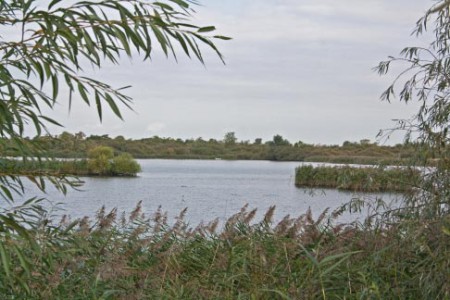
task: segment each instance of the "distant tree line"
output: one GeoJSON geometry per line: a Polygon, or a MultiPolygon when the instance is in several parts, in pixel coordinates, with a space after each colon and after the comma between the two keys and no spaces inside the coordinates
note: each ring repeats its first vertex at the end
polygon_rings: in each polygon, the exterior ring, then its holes
{"type": "MultiPolygon", "coordinates": [[[[394,146],[384,146],[365,140],[358,142],[345,141],[342,145],[317,145],[309,144],[299,141],[292,143],[279,134],[275,135],[272,140],[263,142],[262,138],[256,138],[253,142],[247,141],[238,141],[234,132],[227,132],[222,140],[211,139],[207,140],[200,137],[196,139],[184,139],[165,138],[156,136],[139,139],[128,139],[122,136],[111,137],[107,134],[86,136],[83,132],[74,133],[64,132],[56,136],[48,135],[29,139],[36,143],[52,157],[69,158],[86,158],[93,149],[100,146],[110,147],[115,155],[119,155],[123,153],[128,153],[137,158],[205,159],[252,160],[292,161],[307,161],[366,164],[389,163],[404,163],[417,151],[416,145],[408,144],[398,144],[394,146]]],[[[8,148],[8,140],[3,140],[0,144],[0,151],[6,155],[14,156],[18,154],[13,147],[8,148]]]]}

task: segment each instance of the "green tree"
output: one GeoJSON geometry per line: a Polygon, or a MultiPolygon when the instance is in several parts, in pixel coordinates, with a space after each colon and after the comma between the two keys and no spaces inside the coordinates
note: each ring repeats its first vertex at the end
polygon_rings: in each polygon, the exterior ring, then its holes
{"type": "Polygon", "coordinates": [[[236,143],[237,139],[235,135],[235,132],[227,132],[225,135],[223,140],[226,145],[234,145],[236,143]]]}
{"type": "Polygon", "coordinates": [[[88,169],[90,173],[100,175],[107,175],[111,174],[113,170],[112,167],[112,160],[114,157],[114,151],[111,147],[103,146],[98,146],[88,151],[88,169]]]}
{"type": "Polygon", "coordinates": [[[280,135],[275,135],[273,138],[273,145],[278,146],[287,146],[291,145],[289,141],[286,139],[285,139],[280,135]]]}
{"type": "Polygon", "coordinates": [[[112,161],[112,172],[117,175],[137,175],[135,174],[141,171],[141,167],[140,166],[129,153],[123,153],[119,155],[114,157],[112,161]]]}
{"type": "MultiPolygon", "coordinates": [[[[0,144],[4,144],[6,139],[13,141],[15,152],[26,160],[43,154],[37,145],[23,138],[26,129],[32,127],[39,137],[45,131],[48,124],[61,125],[58,121],[42,113],[44,107],[52,109],[58,101],[68,101],[69,107],[73,100],[80,99],[88,105],[95,106],[101,121],[105,104],[121,119],[120,104],[130,108],[132,98],[123,93],[124,87],[114,87],[97,79],[84,76],[82,67],[87,63],[100,69],[106,61],[117,64],[122,56],[140,55],[149,62],[157,46],[167,56],[171,55],[176,58],[176,49],[178,45],[187,56],[197,58],[200,62],[204,62],[200,46],[204,45],[216,52],[221,60],[222,56],[214,44],[213,39],[228,39],[227,37],[210,35],[216,29],[212,26],[202,27],[191,23],[195,1],[187,0],[170,0],[152,1],[130,0],[76,1],[55,0],[46,2],[35,0],[0,1],[0,25],[2,29],[2,38],[0,45],[0,144]],[[64,86],[69,92],[67,99],[60,92],[64,86]]],[[[9,190],[24,191],[20,178],[0,175],[0,195],[9,200],[14,200],[9,190]]],[[[69,183],[49,178],[59,187],[64,190],[62,183],[69,183]]],[[[38,186],[44,189],[44,183],[38,186]]]]}
{"type": "Polygon", "coordinates": [[[61,146],[63,150],[66,150],[71,151],[73,148],[76,142],[75,140],[75,136],[72,134],[66,131],[64,131],[64,132],[60,134],[58,138],[61,146]]]}

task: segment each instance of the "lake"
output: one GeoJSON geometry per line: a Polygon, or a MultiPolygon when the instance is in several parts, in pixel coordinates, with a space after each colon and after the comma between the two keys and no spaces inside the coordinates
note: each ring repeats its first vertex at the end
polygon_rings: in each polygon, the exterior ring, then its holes
{"type": "MultiPolygon", "coordinates": [[[[67,214],[74,218],[93,215],[104,204],[108,210],[117,207],[119,212],[129,212],[134,208],[138,201],[142,200],[144,212],[149,215],[155,212],[160,205],[169,215],[169,219],[173,219],[183,208],[188,207],[186,218],[193,227],[203,220],[207,222],[218,217],[222,222],[248,203],[249,209],[258,208],[257,220],[261,219],[264,214],[271,205],[276,205],[275,220],[279,220],[286,215],[298,216],[306,212],[309,206],[316,217],[327,207],[333,209],[361,195],[333,190],[295,188],[295,168],[303,164],[299,162],[196,160],[174,160],[156,159],[154,160],[138,160],[143,170],[137,178],[126,178],[118,177],[108,178],[94,177],[82,178],[85,183],[81,191],[70,190],[65,197],[53,188],[49,188],[45,196],[53,203],[61,202],[64,210],[56,212],[57,215],[67,214]]],[[[386,194],[362,194],[367,198],[383,197],[383,201],[395,199],[396,195],[386,194]]],[[[27,184],[27,197],[39,194],[34,186],[27,184]]],[[[355,219],[355,216],[344,215],[342,221],[355,219]]]]}

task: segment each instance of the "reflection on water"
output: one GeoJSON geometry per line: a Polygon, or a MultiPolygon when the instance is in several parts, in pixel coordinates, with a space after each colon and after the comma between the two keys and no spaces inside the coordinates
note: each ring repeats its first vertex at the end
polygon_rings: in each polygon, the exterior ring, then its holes
{"type": "MultiPolygon", "coordinates": [[[[65,211],[58,214],[68,213],[73,218],[93,215],[104,204],[108,210],[117,207],[119,212],[132,210],[138,201],[142,200],[144,211],[149,216],[160,206],[169,213],[169,218],[174,218],[183,208],[188,207],[187,219],[192,226],[198,224],[201,220],[209,221],[215,218],[226,219],[248,203],[250,209],[258,208],[257,220],[261,219],[266,210],[272,205],[276,205],[275,220],[279,220],[286,215],[297,216],[306,212],[309,207],[316,216],[328,207],[333,209],[351,200],[355,195],[349,192],[339,192],[335,190],[321,190],[299,189],[294,186],[294,171],[302,163],[296,162],[241,161],[207,160],[138,160],[142,167],[142,171],[137,178],[83,178],[85,184],[80,191],[70,190],[66,197],[49,187],[46,197],[54,203],[61,202],[65,211]]],[[[389,202],[395,196],[386,194],[366,194],[365,197],[382,197],[389,202]]],[[[34,187],[29,186],[27,196],[33,196],[38,193],[34,187]]],[[[353,216],[345,216],[345,219],[356,218],[353,216]]]]}

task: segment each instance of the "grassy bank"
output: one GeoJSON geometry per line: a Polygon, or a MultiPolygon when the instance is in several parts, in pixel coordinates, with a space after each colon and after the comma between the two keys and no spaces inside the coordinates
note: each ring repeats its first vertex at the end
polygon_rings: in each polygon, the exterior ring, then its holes
{"type": "Polygon", "coordinates": [[[321,188],[335,188],[345,190],[367,192],[405,192],[410,191],[415,187],[419,186],[420,178],[420,173],[418,170],[409,168],[396,168],[390,169],[379,167],[366,167],[362,168],[345,166],[343,167],[326,167],[300,166],[296,171],[295,183],[298,187],[321,188]]]}
{"type": "Polygon", "coordinates": [[[383,226],[343,225],[331,227],[324,215],[314,220],[309,212],[297,218],[286,218],[278,224],[271,224],[272,208],[262,220],[254,225],[254,211],[243,210],[228,220],[224,229],[218,231],[216,222],[190,229],[183,223],[183,212],[173,226],[169,225],[164,214],[157,212],[151,219],[145,219],[138,208],[129,217],[117,218],[115,209],[108,214],[102,209],[95,220],[84,219],[72,223],[65,221],[53,226],[40,216],[27,225],[28,229],[16,230],[17,217],[1,215],[4,224],[0,236],[0,295],[2,299],[383,299],[444,299],[450,296],[449,268],[450,256],[450,239],[442,228],[450,229],[448,217],[425,225],[413,220],[383,226]]]}
{"type": "Polygon", "coordinates": [[[91,167],[88,159],[60,160],[23,161],[15,160],[8,160],[4,159],[0,161],[0,170],[6,174],[25,175],[43,175],[62,176],[66,175],[79,176],[122,176],[133,177],[137,175],[137,167],[129,172],[125,171],[118,172],[112,168],[107,168],[101,173],[91,167]]]}
{"type": "Polygon", "coordinates": [[[67,175],[82,176],[136,176],[141,170],[140,166],[129,153],[124,153],[116,154],[113,148],[105,146],[98,146],[89,150],[87,154],[88,159],[70,159],[66,160],[58,159],[38,158],[22,160],[0,158],[0,172],[9,175],[27,175],[63,176],[67,175]]]}
{"type": "Polygon", "coordinates": [[[34,175],[42,174],[65,175],[87,176],[90,175],[89,172],[86,159],[70,160],[52,160],[30,161],[8,160],[4,159],[0,161],[1,168],[4,172],[8,174],[36,174],[34,175]]]}

